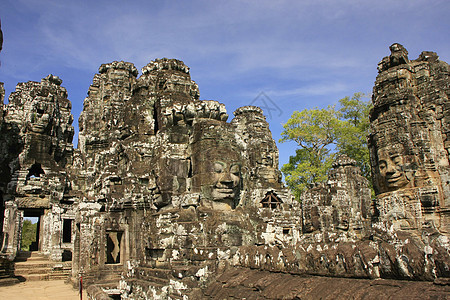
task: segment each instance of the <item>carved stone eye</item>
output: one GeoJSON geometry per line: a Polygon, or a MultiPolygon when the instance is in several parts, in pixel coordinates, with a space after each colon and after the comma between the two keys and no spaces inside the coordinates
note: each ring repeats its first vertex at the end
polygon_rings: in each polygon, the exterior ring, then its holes
{"type": "Polygon", "coordinates": [[[235,164],[236,165],[231,166],[230,171],[230,173],[234,175],[239,176],[240,170],[240,169],[239,165],[235,164]]]}
{"type": "Polygon", "coordinates": [[[399,156],[397,156],[393,158],[393,162],[397,165],[398,165],[402,163],[402,158],[399,156]]]}
{"type": "Polygon", "coordinates": [[[214,171],[217,173],[222,173],[224,168],[223,164],[219,163],[220,162],[215,162],[214,165],[214,171]]]}

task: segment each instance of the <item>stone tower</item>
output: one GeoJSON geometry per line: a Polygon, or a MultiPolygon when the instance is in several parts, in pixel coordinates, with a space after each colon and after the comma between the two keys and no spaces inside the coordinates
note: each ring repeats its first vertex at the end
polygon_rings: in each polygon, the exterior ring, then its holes
{"type": "Polygon", "coordinates": [[[369,144],[374,185],[377,196],[376,207],[381,219],[392,221],[396,228],[409,229],[419,229],[423,227],[435,228],[444,232],[449,232],[450,178],[449,152],[450,148],[450,138],[449,73],[450,69],[448,64],[439,60],[435,52],[423,51],[417,60],[409,60],[407,50],[401,45],[396,43],[390,47],[391,55],[382,59],[378,67],[379,72],[373,92],[373,109],[370,116],[371,122],[371,132],[369,144]]]}
{"type": "Polygon", "coordinates": [[[64,250],[71,253],[73,249],[72,228],[75,215],[73,209],[73,201],[66,197],[66,192],[71,188],[65,167],[72,162],[73,147],[72,142],[74,131],[72,124],[71,104],[67,97],[67,90],[61,86],[62,80],[55,76],[49,75],[40,82],[30,82],[18,84],[15,91],[9,96],[9,104],[5,106],[2,134],[2,178],[7,180],[7,186],[2,182],[3,199],[6,213],[3,228],[5,237],[3,246],[5,251],[14,255],[20,243],[20,230],[23,217],[38,217],[38,225],[39,239],[33,248],[51,256],[55,260],[62,260],[64,250]]]}

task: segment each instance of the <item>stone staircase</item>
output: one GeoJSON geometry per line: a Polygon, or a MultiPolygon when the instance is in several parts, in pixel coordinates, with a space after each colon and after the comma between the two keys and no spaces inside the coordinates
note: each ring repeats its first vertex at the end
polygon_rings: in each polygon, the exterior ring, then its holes
{"type": "Polygon", "coordinates": [[[20,252],[17,256],[15,260],[15,277],[21,277],[25,280],[29,281],[44,280],[56,280],[67,279],[71,274],[71,262],[58,262],[50,261],[45,255],[35,252],[20,252]]]}

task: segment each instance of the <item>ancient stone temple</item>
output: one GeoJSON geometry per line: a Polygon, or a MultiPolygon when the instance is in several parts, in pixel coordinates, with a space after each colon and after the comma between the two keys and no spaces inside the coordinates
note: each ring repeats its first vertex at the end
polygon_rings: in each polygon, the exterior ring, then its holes
{"type": "Polygon", "coordinates": [[[121,274],[127,274],[121,284],[123,294],[131,298],[152,295],[186,294],[208,279],[221,264],[228,263],[241,246],[278,242],[293,244],[298,238],[301,231],[301,219],[300,206],[282,185],[278,164],[278,153],[261,108],[250,106],[238,109],[233,120],[227,124],[228,115],[223,104],[210,100],[200,101],[198,86],[190,78],[189,69],[183,62],[172,59],[161,59],[150,63],[142,69],[142,75],[137,79],[137,69],[130,63],[118,62],[102,65],[95,76],[84,103],[84,108],[79,120],[80,130],[79,149],[74,152],[73,165],[69,167],[72,185],[69,195],[78,199],[77,229],[73,265],[73,276],[83,273],[86,282],[112,282],[110,288],[116,288],[121,274]]]}
{"type": "Polygon", "coordinates": [[[9,104],[4,107],[2,125],[1,148],[1,191],[4,214],[2,233],[3,237],[2,252],[15,257],[20,241],[20,228],[23,217],[38,217],[38,237],[36,244],[32,245],[32,250],[38,250],[51,256],[55,260],[61,260],[65,250],[71,253],[73,249],[72,232],[73,221],[75,214],[72,205],[73,201],[65,197],[69,183],[66,170],[66,166],[71,163],[73,149],[72,142],[74,130],[72,125],[71,104],[67,97],[67,90],[61,86],[62,80],[55,76],[50,75],[38,82],[30,82],[18,84],[15,91],[9,96],[9,104]]]}
{"type": "Polygon", "coordinates": [[[333,295],[343,298],[367,295],[416,297],[419,290],[437,298],[445,298],[450,266],[448,231],[448,127],[448,65],[431,52],[425,52],[415,61],[409,61],[406,50],[399,43],[391,46],[392,54],[381,62],[374,91],[370,145],[373,174],[377,198],[372,200],[369,185],[352,159],[340,155],[336,160],[326,182],[315,184],[296,201],[283,185],[278,167],[278,150],[262,110],[254,105],[237,108],[231,121],[224,105],[215,100],[201,100],[198,86],[190,77],[189,68],[181,61],[174,59],[157,59],[144,66],[140,76],[133,63],[116,61],[101,65],[88,91],[80,117],[78,149],[73,149],[71,105],[60,78],[50,75],[40,81],[19,84],[0,111],[0,195],[2,248],[0,254],[0,279],[13,276],[13,259],[18,255],[23,217],[39,217],[39,237],[34,247],[53,261],[71,260],[71,280],[76,286],[81,276],[91,299],[106,299],[110,297],[125,299],[299,299],[306,296],[326,297],[331,293],[322,286],[332,286],[333,295]],[[393,284],[390,279],[423,280],[420,284],[397,281],[393,284]],[[372,284],[371,279],[381,279],[378,284],[372,284]]]}
{"type": "Polygon", "coordinates": [[[325,233],[338,231],[347,232],[351,232],[360,236],[367,232],[370,226],[372,215],[370,192],[368,182],[361,174],[360,168],[356,167],[356,162],[344,155],[340,155],[333,164],[333,168],[329,174],[329,178],[327,182],[320,183],[305,192],[302,196],[303,232],[308,233],[318,231],[325,233]]]}
{"type": "Polygon", "coordinates": [[[401,44],[394,44],[390,47],[391,55],[382,59],[378,67],[379,74],[375,83],[373,94],[374,109],[371,113],[371,122],[370,149],[374,186],[377,194],[376,209],[380,219],[391,222],[398,229],[417,229],[428,228],[448,233],[450,229],[449,216],[450,210],[450,173],[449,156],[450,148],[449,65],[439,60],[436,53],[427,51],[422,52],[417,60],[409,60],[407,51],[401,44]]]}

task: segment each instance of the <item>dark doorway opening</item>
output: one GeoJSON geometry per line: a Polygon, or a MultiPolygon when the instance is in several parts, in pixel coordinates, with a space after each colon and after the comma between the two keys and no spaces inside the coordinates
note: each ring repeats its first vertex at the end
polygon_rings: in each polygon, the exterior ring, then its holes
{"type": "Polygon", "coordinates": [[[63,238],[62,242],[65,243],[71,243],[72,237],[72,219],[63,219],[63,238]]]}
{"type": "Polygon", "coordinates": [[[64,249],[66,250],[63,250],[62,256],[62,260],[63,262],[68,261],[72,261],[72,251],[70,250],[64,249]]]}

